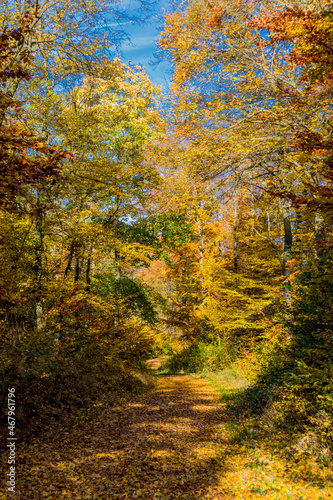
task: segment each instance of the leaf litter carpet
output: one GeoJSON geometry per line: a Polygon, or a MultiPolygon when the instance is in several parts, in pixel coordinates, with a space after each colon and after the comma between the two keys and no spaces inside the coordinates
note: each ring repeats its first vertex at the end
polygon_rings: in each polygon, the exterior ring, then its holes
{"type": "Polygon", "coordinates": [[[24,449],[18,449],[18,470],[16,499],[95,499],[102,500],[125,499],[164,500],[179,499],[225,498],[217,494],[207,495],[220,472],[220,461],[216,456],[216,447],[221,444],[221,433],[216,431],[221,419],[217,392],[213,390],[206,380],[180,375],[159,378],[156,388],[151,392],[109,410],[92,422],[80,424],[63,432],[48,436],[47,442],[37,437],[24,449]]]}
{"type": "Polygon", "coordinates": [[[107,410],[91,423],[83,422],[70,428],[50,429],[49,434],[31,439],[29,444],[17,442],[17,489],[14,495],[7,492],[4,485],[0,490],[0,499],[31,500],[47,499],[52,500],[119,500],[123,499],[162,500],[221,500],[263,498],[278,500],[327,500],[332,498],[332,488],[314,485],[313,481],[298,479],[294,480],[286,473],[285,464],[268,456],[266,451],[257,448],[239,447],[232,444],[225,427],[226,414],[224,405],[218,402],[219,396],[207,380],[184,375],[159,377],[155,390],[107,410]]]}

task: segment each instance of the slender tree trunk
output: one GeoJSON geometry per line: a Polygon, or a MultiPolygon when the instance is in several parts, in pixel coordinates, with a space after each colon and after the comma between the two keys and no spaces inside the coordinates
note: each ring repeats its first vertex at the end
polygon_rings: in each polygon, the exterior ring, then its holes
{"type": "Polygon", "coordinates": [[[121,276],[120,263],[120,255],[118,250],[116,248],[114,251],[114,266],[115,280],[119,280],[121,276]]]}
{"type": "Polygon", "coordinates": [[[233,230],[232,234],[233,238],[233,257],[234,261],[233,263],[234,267],[234,271],[237,272],[238,270],[238,263],[239,265],[238,258],[238,248],[237,227],[238,207],[238,198],[237,193],[234,200],[233,226],[233,230]]]}
{"type": "Polygon", "coordinates": [[[203,234],[202,225],[200,220],[197,220],[198,229],[199,235],[199,256],[200,254],[199,260],[199,264],[201,269],[203,269],[204,250],[204,243],[203,234]]]}
{"type": "MultiPolygon", "coordinates": [[[[121,276],[120,265],[120,255],[118,250],[115,244],[114,255],[114,266],[115,280],[119,280],[121,276]]],[[[116,242],[119,238],[119,233],[118,216],[116,215],[112,224],[113,228],[114,236],[116,240],[116,242]]],[[[118,211],[119,205],[119,201],[117,197],[115,201],[116,208],[116,212],[118,211]]],[[[119,153],[118,156],[119,158],[119,153]]]]}
{"type": "Polygon", "coordinates": [[[324,244],[325,240],[324,227],[324,218],[320,211],[316,211],[315,214],[315,250],[316,258],[323,261],[325,258],[326,253],[325,251],[324,244]]]}
{"type": "MultiPolygon", "coordinates": [[[[78,247],[76,247],[75,256],[75,263],[74,280],[74,284],[78,284],[79,279],[80,275],[80,258],[79,251],[78,247]]],[[[75,321],[75,329],[74,327],[75,332],[77,332],[79,328],[79,312],[77,308],[76,309],[74,313],[75,321]]]]}
{"type": "Polygon", "coordinates": [[[80,273],[81,270],[80,261],[79,249],[76,245],[75,256],[75,264],[74,279],[74,283],[76,283],[79,281],[80,273]]]}
{"type": "MultiPolygon", "coordinates": [[[[182,334],[186,339],[187,333],[187,326],[189,319],[189,317],[187,313],[185,313],[183,317],[184,325],[185,325],[183,329],[182,327],[182,334]]],[[[181,269],[181,273],[182,277],[183,288],[187,287],[186,286],[185,279],[186,281],[186,267],[184,264],[181,269]]],[[[181,300],[182,305],[184,308],[186,307],[188,302],[187,297],[188,296],[184,295],[181,300]]]]}
{"type": "Polygon", "coordinates": [[[75,241],[73,240],[70,247],[70,254],[69,252],[68,260],[64,275],[65,275],[65,279],[66,278],[68,274],[71,269],[72,263],[73,258],[75,249],[75,241]]]}
{"type": "Polygon", "coordinates": [[[36,326],[37,330],[41,330],[43,326],[43,320],[44,318],[42,300],[42,285],[43,265],[42,261],[43,253],[43,219],[42,214],[43,213],[39,212],[36,218],[36,231],[37,241],[35,251],[35,268],[36,290],[36,301],[35,306],[36,322],[36,326]]]}
{"type": "Polygon", "coordinates": [[[80,269],[80,265],[79,260],[80,259],[76,258],[75,263],[75,269],[74,282],[77,283],[79,279],[80,269]]]}
{"type": "Polygon", "coordinates": [[[89,250],[87,262],[86,273],[86,290],[89,291],[90,291],[91,281],[91,275],[92,259],[92,255],[93,247],[91,246],[89,250]]]}
{"type": "MultiPolygon", "coordinates": [[[[120,260],[120,254],[115,244],[114,253],[114,278],[117,283],[121,277],[120,260]]],[[[118,211],[119,207],[119,200],[116,196],[115,203],[115,214],[114,219],[112,224],[115,240],[117,241],[119,237],[118,216],[116,215],[118,211]]],[[[113,323],[116,330],[120,324],[120,309],[118,304],[116,304],[114,319],[113,323]]],[[[118,161],[120,158],[120,154],[117,150],[117,155],[118,161]]]]}
{"type": "Polygon", "coordinates": [[[291,259],[292,255],[292,247],[293,239],[291,223],[291,216],[290,212],[289,203],[287,200],[282,200],[282,209],[284,232],[284,239],[283,260],[282,264],[283,286],[283,295],[284,299],[285,311],[286,316],[288,316],[291,303],[291,285],[289,279],[291,273],[291,269],[288,263],[291,259]]]}
{"type": "Polygon", "coordinates": [[[205,288],[204,279],[204,258],[205,252],[204,250],[205,246],[203,232],[202,224],[199,218],[198,218],[196,222],[197,222],[199,235],[199,247],[198,245],[199,253],[199,263],[201,275],[199,281],[201,290],[200,291],[203,297],[205,288]]]}
{"type": "MultiPolygon", "coordinates": [[[[120,255],[118,250],[114,248],[114,273],[115,281],[119,281],[121,277],[120,262],[120,255]]],[[[116,304],[114,322],[113,322],[116,329],[119,325],[120,323],[120,310],[118,304],[116,304]]]]}

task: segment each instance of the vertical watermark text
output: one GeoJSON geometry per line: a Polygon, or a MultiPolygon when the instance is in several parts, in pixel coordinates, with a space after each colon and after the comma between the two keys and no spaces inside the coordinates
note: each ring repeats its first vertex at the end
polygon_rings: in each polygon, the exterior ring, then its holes
{"type": "Polygon", "coordinates": [[[8,436],[7,440],[8,456],[8,461],[9,469],[7,475],[7,479],[8,491],[15,493],[16,481],[16,442],[15,429],[16,431],[15,423],[16,399],[15,388],[8,388],[8,436]]]}

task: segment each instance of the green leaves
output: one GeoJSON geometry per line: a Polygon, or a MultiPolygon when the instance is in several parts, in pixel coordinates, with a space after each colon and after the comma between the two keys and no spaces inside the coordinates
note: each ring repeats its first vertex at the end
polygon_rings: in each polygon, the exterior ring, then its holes
{"type": "Polygon", "coordinates": [[[155,309],[151,299],[148,294],[146,288],[141,284],[125,276],[124,276],[113,282],[112,287],[115,297],[123,300],[127,308],[134,312],[138,313],[141,318],[149,324],[152,325],[157,321],[157,312],[155,309]]]}
{"type": "Polygon", "coordinates": [[[168,212],[170,213],[161,214],[151,217],[147,221],[147,227],[155,234],[159,241],[159,245],[168,249],[174,250],[193,240],[195,236],[195,233],[189,219],[184,215],[174,212],[168,212]]]}

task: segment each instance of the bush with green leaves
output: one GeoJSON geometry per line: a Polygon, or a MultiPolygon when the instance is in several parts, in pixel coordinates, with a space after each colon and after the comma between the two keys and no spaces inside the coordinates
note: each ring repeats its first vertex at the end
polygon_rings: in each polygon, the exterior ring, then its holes
{"type": "Polygon", "coordinates": [[[277,426],[281,426],[294,433],[312,430],[317,436],[319,442],[325,442],[326,446],[333,448],[333,434],[331,430],[333,419],[333,272],[332,260],[312,264],[307,271],[302,273],[296,286],[294,301],[285,327],[270,327],[257,349],[258,368],[259,373],[254,384],[246,390],[238,407],[243,410],[247,408],[258,415],[269,408],[277,426]]]}
{"type": "Polygon", "coordinates": [[[190,373],[211,372],[218,371],[223,369],[234,361],[236,357],[236,353],[231,344],[228,338],[221,338],[218,334],[211,340],[197,338],[185,349],[182,352],[174,354],[169,360],[166,367],[172,372],[180,372],[182,371],[190,373]]]}

